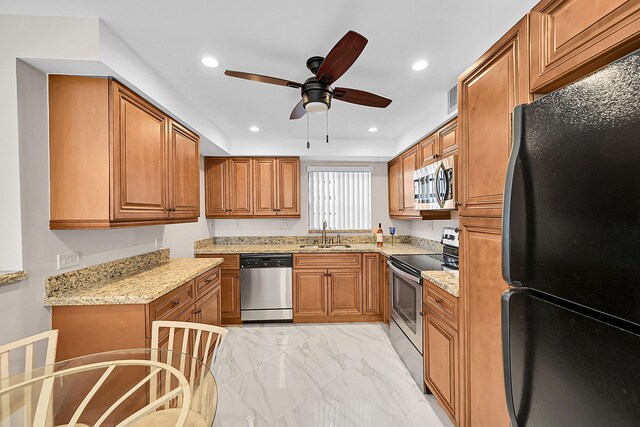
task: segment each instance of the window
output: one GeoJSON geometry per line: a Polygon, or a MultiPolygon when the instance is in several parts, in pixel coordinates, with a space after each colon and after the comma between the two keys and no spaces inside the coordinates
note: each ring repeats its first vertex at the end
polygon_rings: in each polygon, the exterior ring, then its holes
{"type": "Polygon", "coordinates": [[[371,231],[371,171],[369,167],[348,167],[308,166],[309,193],[309,230],[323,230],[323,221],[327,221],[327,228],[332,230],[371,231]]]}

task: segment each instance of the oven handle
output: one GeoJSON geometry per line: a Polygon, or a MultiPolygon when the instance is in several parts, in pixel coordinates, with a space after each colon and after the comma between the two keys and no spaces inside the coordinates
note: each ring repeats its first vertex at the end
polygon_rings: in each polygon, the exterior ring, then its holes
{"type": "Polygon", "coordinates": [[[410,281],[419,285],[421,284],[421,282],[420,278],[416,278],[416,277],[399,269],[392,264],[391,261],[387,261],[387,263],[389,267],[393,272],[393,273],[398,275],[410,281]]]}

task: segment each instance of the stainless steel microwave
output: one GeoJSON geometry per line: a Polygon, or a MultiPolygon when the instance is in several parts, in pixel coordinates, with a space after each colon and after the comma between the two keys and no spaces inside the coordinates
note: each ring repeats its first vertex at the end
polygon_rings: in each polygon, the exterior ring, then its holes
{"type": "Polygon", "coordinates": [[[456,209],[456,173],[457,155],[452,155],[418,170],[414,171],[414,208],[417,210],[452,210],[456,209]]]}

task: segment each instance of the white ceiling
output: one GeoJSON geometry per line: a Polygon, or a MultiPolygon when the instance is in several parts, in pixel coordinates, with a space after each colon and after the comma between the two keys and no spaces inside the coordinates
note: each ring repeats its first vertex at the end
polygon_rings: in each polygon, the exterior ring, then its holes
{"type": "MultiPolygon", "coordinates": [[[[100,18],[144,60],[220,128],[228,139],[242,145],[262,140],[306,141],[306,120],[290,121],[288,116],[300,97],[299,90],[226,77],[223,72],[225,68],[285,78],[301,82],[311,75],[305,65],[307,58],[314,55],[325,56],[334,44],[351,28],[368,38],[369,43],[354,66],[336,84],[369,91],[394,99],[387,109],[370,108],[335,101],[330,111],[330,134],[333,141],[399,141],[428,131],[446,118],[446,91],[456,83],[457,77],[535,4],[537,0],[411,0],[399,1],[377,0],[328,0],[324,2],[292,0],[235,0],[231,1],[125,0],[0,0],[0,13],[66,16],[92,16],[100,18]],[[200,58],[206,55],[215,56],[221,64],[220,68],[210,69],[201,65],[200,58]],[[426,58],[431,65],[423,72],[413,72],[410,66],[416,58],[426,58]],[[253,124],[263,129],[258,134],[248,131],[253,124]],[[372,134],[366,130],[371,126],[379,127],[379,132],[372,134]]],[[[324,115],[312,115],[312,131],[317,141],[324,133],[324,115]]]]}

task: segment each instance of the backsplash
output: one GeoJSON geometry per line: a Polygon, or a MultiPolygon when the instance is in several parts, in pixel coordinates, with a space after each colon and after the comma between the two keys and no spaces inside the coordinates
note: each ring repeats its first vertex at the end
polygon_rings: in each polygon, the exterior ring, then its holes
{"type": "Polygon", "coordinates": [[[45,297],[54,296],[60,293],[97,283],[105,280],[117,278],[167,262],[170,257],[170,250],[167,248],[151,252],[80,269],[57,275],[51,276],[45,278],[45,297]]]}
{"type": "MultiPolygon", "coordinates": [[[[194,246],[195,250],[204,248],[213,245],[250,245],[254,244],[267,245],[290,244],[313,244],[318,242],[321,237],[317,235],[308,235],[304,236],[241,236],[213,237],[195,241],[194,246]]],[[[438,252],[442,252],[442,246],[439,242],[427,239],[406,235],[396,235],[393,240],[396,243],[410,244],[422,247],[438,252]]],[[[341,243],[346,244],[365,244],[374,242],[372,235],[341,235],[341,243]]],[[[391,236],[387,235],[384,240],[389,244],[391,243],[391,236]]]]}

